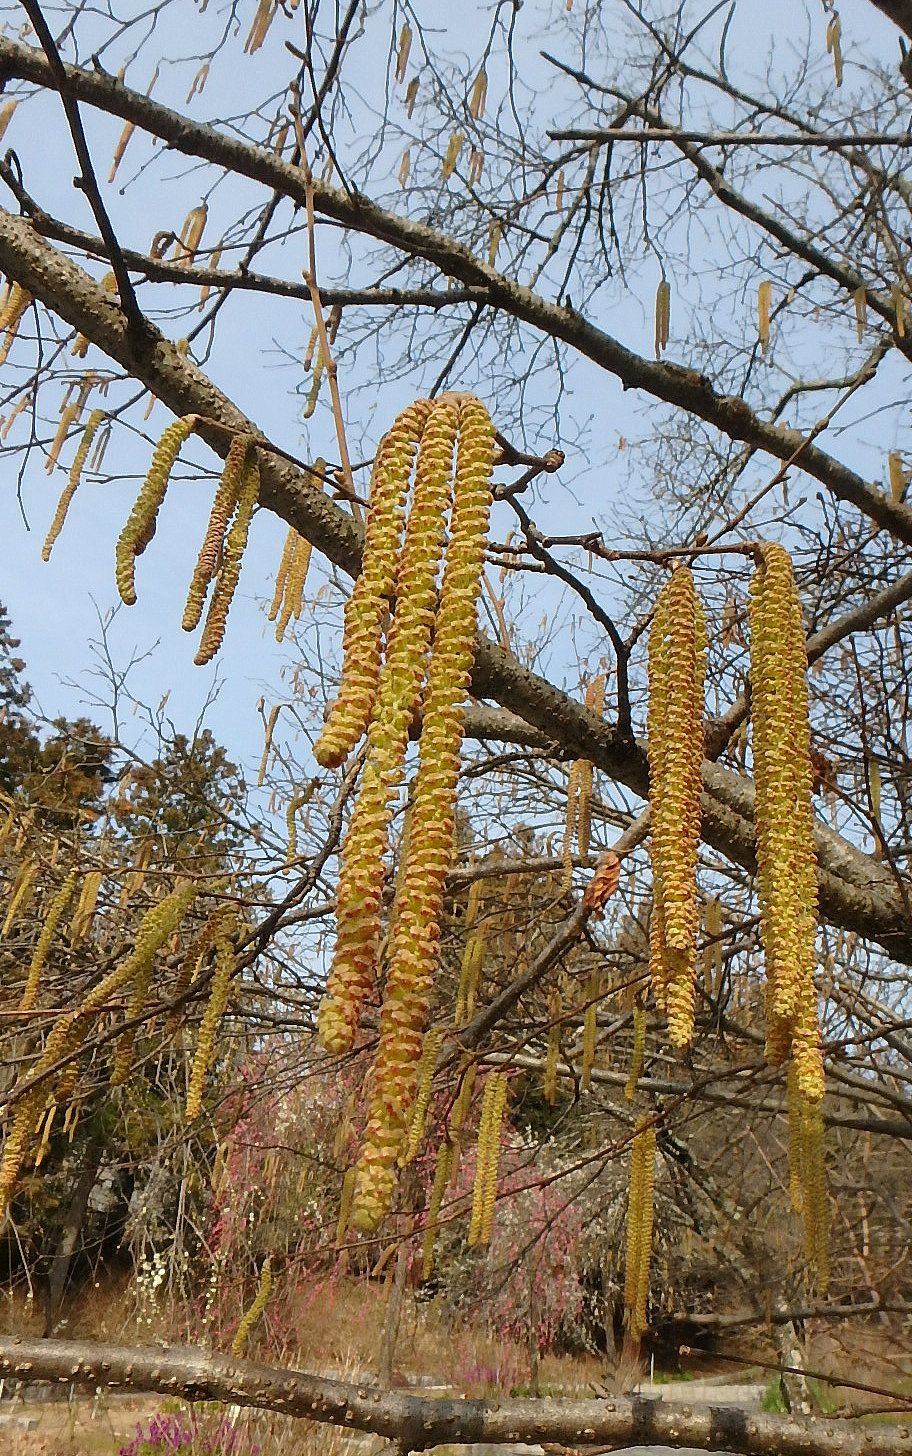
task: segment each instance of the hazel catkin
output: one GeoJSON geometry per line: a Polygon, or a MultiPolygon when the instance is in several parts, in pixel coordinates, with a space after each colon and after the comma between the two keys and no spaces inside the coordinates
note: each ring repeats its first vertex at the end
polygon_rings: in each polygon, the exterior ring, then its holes
{"type": "Polygon", "coordinates": [[[136,602],[135,579],[135,559],[144,552],[155,534],[158,513],[165,498],[171,471],[177,459],[181,446],[193,431],[197,417],[192,414],[173,421],[167,426],[154,450],[150,467],[140,492],[117,542],[115,558],[115,578],[119,593],[125,604],[132,605],[136,602]]]}

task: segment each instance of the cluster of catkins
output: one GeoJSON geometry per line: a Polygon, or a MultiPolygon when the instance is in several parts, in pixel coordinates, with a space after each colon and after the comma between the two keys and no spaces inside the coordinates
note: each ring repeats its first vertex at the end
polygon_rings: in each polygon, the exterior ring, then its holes
{"type": "MultiPolygon", "coordinates": [[[[751,588],[749,608],[756,836],[761,933],[766,968],[767,1060],[775,1066],[788,1062],[793,1202],[804,1214],[806,1251],[822,1287],[826,1285],[828,1213],[822,1148],[824,1073],[814,973],[816,954],[817,892],[805,640],[790,554],[779,544],[762,545],[751,588]]],[[[659,595],[650,636],[648,734],[654,894],[649,972],[656,1004],[667,1015],[670,1043],[683,1048],[693,1038],[699,909],[696,881],[703,744],[704,618],[690,569],[681,565],[672,574],[659,595]]]]}
{"type": "MultiPolygon", "coordinates": [[[[228,613],[239,579],[250,526],[260,491],[260,476],[255,457],[254,436],[240,432],[232,438],[189,589],[182,620],[183,630],[194,631],[201,620],[210,585],[214,586],[194,663],[202,666],[216,655],[224,638],[228,613]]],[[[174,420],[165,430],[154,450],[150,468],[117,543],[115,557],[115,579],[121,599],[128,605],[136,604],[135,563],[154,537],[158,517],[181,446],[196,427],[198,416],[188,415],[174,420]]]]}
{"type": "Polygon", "coordinates": [[[367,746],[360,788],[342,854],[337,906],[337,944],[318,1025],[326,1049],[341,1053],[353,1044],[363,1004],[377,977],[386,856],[394,802],[403,781],[409,730],[421,704],[422,714],[418,769],[413,789],[408,842],[396,888],[378,1046],[371,1077],[370,1104],[353,1197],[352,1223],[363,1229],[373,1228],[391,1203],[399,1157],[408,1133],[432,976],[437,964],[444,885],[452,860],[463,707],[473,658],[477,600],[486,543],[495,442],[493,426],[485,406],[473,396],[447,394],[434,401],[421,400],[404,410],[380,445],[372,476],[362,570],[345,610],[342,685],[314,751],[323,766],[340,765],[366,730],[367,746]],[[414,467],[411,508],[404,517],[414,467]]]}

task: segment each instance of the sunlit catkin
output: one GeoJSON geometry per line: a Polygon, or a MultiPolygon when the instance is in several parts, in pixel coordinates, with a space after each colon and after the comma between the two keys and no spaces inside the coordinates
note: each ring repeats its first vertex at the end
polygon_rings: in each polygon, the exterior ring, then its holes
{"type": "Polygon", "coordinates": [[[206,1079],[213,1057],[217,1030],[228,1004],[235,964],[235,954],[228,923],[222,922],[222,931],[215,945],[215,962],[209,996],[200,1026],[188,1087],[185,1115],[187,1122],[193,1122],[201,1113],[206,1079]]]}
{"type": "Polygon", "coordinates": [[[18,284],[14,282],[0,321],[0,330],[5,330],[5,336],[0,347],[0,364],[5,363],[15,340],[23,316],[32,303],[32,296],[18,284]]]}
{"type": "Polygon", "coordinates": [[[566,893],[572,885],[573,867],[573,843],[578,817],[581,761],[575,760],[571,767],[567,784],[564,831],[561,856],[563,870],[561,884],[561,893],[566,893]]]}
{"type": "Polygon", "coordinates": [[[407,1165],[416,1157],[424,1137],[433,1084],[433,1079],[439,1052],[442,1045],[444,1032],[441,1026],[429,1031],[425,1038],[418,1074],[416,1091],[407,1143],[401,1155],[401,1165],[407,1165]]]}
{"type": "MultiPolygon", "coordinates": [[[[384,588],[391,565],[396,587],[397,607],[388,636],[386,656],[378,688],[376,681],[384,600],[369,599],[366,586],[352,616],[349,678],[343,662],[343,687],[326,727],[314,751],[320,763],[336,762],[358,735],[364,715],[373,712],[368,731],[368,753],[357,800],[343,848],[337,902],[337,942],[326,993],[319,1011],[319,1034],[328,1051],[345,1051],[352,1044],[363,1001],[373,981],[392,798],[402,779],[409,729],[416,709],[430,649],[444,526],[452,490],[452,456],[459,419],[458,405],[446,395],[428,413],[418,461],[412,507],[396,571],[394,520],[392,540],[375,539],[369,580],[384,588]]],[[[413,448],[414,415],[401,438],[406,460],[399,457],[395,492],[385,488],[380,497],[395,509],[405,491],[413,448]]],[[[368,570],[367,560],[349,606],[368,570]]]]}
{"type": "Polygon", "coordinates": [[[33,891],[39,868],[38,862],[31,858],[21,865],[13,883],[9,903],[0,933],[0,939],[6,939],[19,913],[27,905],[33,891]]]}
{"type": "Polygon", "coordinates": [[[223,472],[214,499],[204,539],[194,570],[182,619],[183,631],[194,631],[200,621],[209,585],[216,573],[224,547],[226,533],[232,516],[237,507],[244,472],[252,445],[252,436],[245,434],[239,434],[232,437],[224,464],[223,472]]]}
{"type": "Polygon", "coordinates": [[[244,467],[236,514],[225,540],[221,566],[218,573],[198,649],[194,659],[196,665],[204,665],[216,655],[224,638],[229,610],[238,583],[250,525],[259,495],[260,475],[256,461],[251,456],[244,467]]]}
{"type": "Polygon", "coordinates": [[[654,1193],[654,1163],[657,1139],[655,1125],[646,1118],[640,1118],[631,1147],[627,1232],[627,1249],[624,1292],[625,1322],[631,1338],[637,1342],[647,1328],[647,1310],[652,1240],[654,1193]]]}
{"type": "Polygon", "coordinates": [[[303,593],[311,557],[311,542],[295,532],[294,546],[285,584],[284,598],[276,626],[275,637],[277,642],[283,641],[285,632],[292,618],[296,620],[300,617],[303,609],[303,593]]]}
{"type": "Polygon", "coordinates": [[[173,421],[165,430],[155,448],[148,473],[135,503],[117,542],[115,557],[115,579],[119,593],[125,604],[132,605],[136,602],[135,579],[135,560],[146,548],[155,534],[158,513],[164,500],[171,471],[177,459],[181,446],[191,434],[197,419],[196,415],[187,415],[173,421]]]}
{"type": "Polygon", "coordinates": [[[272,1255],[267,1253],[262,1264],[257,1292],[253,1301],[241,1320],[232,1341],[231,1350],[232,1355],[237,1356],[241,1355],[254,1328],[264,1311],[272,1291],[273,1281],[271,1266],[272,1255]]]}
{"type": "Polygon", "coordinates": [[[100,870],[90,870],[84,875],[80,894],[73,915],[70,928],[70,943],[74,946],[78,945],[87,937],[95,915],[100,888],[104,878],[104,872],[100,870]]]}
{"type": "Polygon", "coordinates": [[[690,569],[677,567],[663,588],[656,607],[649,642],[648,748],[652,821],[651,852],[654,883],[651,972],[657,1002],[667,1014],[670,1043],[678,1048],[689,1043],[693,1033],[697,938],[699,923],[696,871],[700,837],[701,770],[703,751],[703,687],[705,648],[705,623],[690,569]]]}
{"type": "Polygon", "coordinates": [[[590,1090],[593,1069],[595,1064],[597,1044],[598,1024],[597,1018],[600,994],[600,979],[597,967],[593,967],[588,978],[586,990],[586,1002],[584,1015],[581,1075],[581,1086],[584,1091],[590,1090]]]}
{"type": "Polygon", "coordinates": [[[485,1084],[479,1128],[471,1218],[467,1242],[471,1246],[489,1244],[492,1232],[496,1200],[503,1120],[508,1086],[507,1073],[490,1073],[485,1084]]]}
{"type": "Polygon", "coordinates": [[[105,411],[95,409],[91,412],[78,446],[71,466],[67,482],[61,494],[41,552],[42,559],[46,562],[50,559],[53,546],[61,532],[71,503],[80,483],[83,469],[95,436],[100,425],[105,418],[105,411]]]}
{"type": "MultiPolygon", "coordinates": [[[[485,406],[473,396],[463,396],[458,405],[459,434],[453,481],[453,504],[445,566],[434,625],[433,650],[428,671],[410,832],[401,884],[396,897],[389,969],[374,1070],[373,1091],[361,1154],[355,1216],[362,1227],[372,1227],[390,1204],[395,1178],[395,1160],[406,1132],[431,981],[437,966],[444,891],[455,844],[455,809],[464,713],[475,649],[476,611],[487,538],[495,444],[493,424],[485,406]]],[[[393,621],[387,665],[391,662],[403,596],[401,571],[396,593],[400,604],[393,621]]],[[[422,445],[419,473],[433,419],[431,415],[422,445]]],[[[432,544],[441,526],[435,521],[432,544]]]]}
{"type": "Polygon", "coordinates": [[[374,708],[380,675],[383,623],[394,588],[405,503],[415,456],[433,404],[421,399],[402,412],[381,442],[373,465],[361,571],[344,610],[343,659],[340,690],[313,751],[322,766],[335,767],[343,762],[366,729],[374,708]]]}
{"type": "Polygon", "coordinates": [[[288,575],[298,538],[298,534],[294,527],[289,527],[287,532],[277,573],[273,598],[268,611],[267,618],[271,622],[276,620],[285,595],[285,588],[288,575]]]}
{"type": "Polygon", "coordinates": [[[817,890],[805,644],[800,606],[789,553],[779,545],[766,546],[752,583],[749,607],[754,775],[756,787],[756,831],[761,931],[767,974],[767,1055],[779,1061],[792,1049],[803,1095],[813,1102],[823,1097],[823,1074],[813,977],[815,962],[817,890]]]}
{"type": "Polygon", "coordinates": [[[78,871],[74,869],[70,872],[44,912],[41,930],[34,949],[19,1007],[20,1012],[28,1011],[34,1006],[37,996],[41,973],[47,958],[49,950],[60,921],[73,895],[78,879],[78,871]]]}

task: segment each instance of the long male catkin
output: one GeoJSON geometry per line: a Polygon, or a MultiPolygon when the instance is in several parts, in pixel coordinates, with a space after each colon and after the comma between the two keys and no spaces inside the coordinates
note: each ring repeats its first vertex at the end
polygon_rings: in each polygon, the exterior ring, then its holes
{"type": "Polygon", "coordinates": [[[262,1265],[257,1292],[253,1301],[241,1320],[232,1341],[231,1352],[235,1357],[241,1355],[253,1329],[263,1313],[272,1291],[273,1281],[271,1266],[272,1255],[267,1253],[262,1265]]]}
{"type": "Polygon", "coordinates": [[[703,755],[703,688],[706,627],[691,571],[679,566],[660,592],[650,635],[648,741],[652,827],[651,850],[654,884],[652,980],[657,1001],[667,1014],[670,1042],[679,1048],[687,1044],[693,1035],[697,939],[699,924],[696,872],[700,835],[701,768],[703,755]]]}
{"type": "Polygon", "coordinates": [[[48,906],[45,912],[41,931],[33,953],[22,997],[19,1006],[20,1012],[31,1010],[37,997],[41,974],[56,930],[74,892],[78,879],[78,870],[72,869],[48,906]]]}
{"type": "Polygon", "coordinates": [[[260,488],[260,473],[255,459],[248,455],[243,471],[236,514],[225,540],[222,563],[218,574],[199,645],[194,661],[196,665],[205,665],[216,655],[224,637],[229,609],[238,583],[250,525],[257,502],[260,488]]]}
{"type": "Polygon", "coordinates": [[[214,1054],[216,1033],[228,1005],[235,965],[234,945],[231,938],[229,925],[223,921],[221,934],[215,945],[215,962],[209,997],[201,1023],[189,1082],[185,1115],[187,1122],[192,1122],[200,1115],[206,1078],[214,1054]]]}
{"type": "Polygon", "coordinates": [[[224,546],[229,523],[237,507],[244,473],[252,444],[252,436],[245,434],[239,434],[232,437],[211,511],[204,539],[192,576],[182,621],[183,631],[193,631],[199,625],[209,584],[215,575],[224,546]]]}
{"type": "Polygon", "coordinates": [[[93,441],[99,427],[106,416],[103,410],[95,409],[90,414],[72,462],[67,482],[61,494],[41,552],[42,560],[47,562],[50,558],[53,547],[64,525],[70,505],[79,486],[83,470],[93,441]]]}
{"type": "MultiPolygon", "coordinates": [[[[397,564],[407,491],[416,454],[433,407],[431,400],[419,400],[402,412],[379,446],[372,472],[361,571],[344,609],[343,658],[340,690],[313,751],[318,762],[325,767],[340,766],[365,731],[374,710],[380,678],[383,623],[396,583],[397,564]]],[[[450,422],[449,412],[438,417],[441,424],[450,422]]]]}
{"type": "MultiPolygon", "coordinates": [[[[427,414],[417,467],[412,507],[396,572],[394,550],[396,526],[375,538],[370,580],[381,589],[395,575],[397,607],[388,636],[386,656],[378,686],[371,664],[378,649],[383,606],[362,592],[358,610],[346,618],[352,622],[349,656],[353,701],[344,711],[346,671],[343,663],[343,693],[337,701],[339,716],[334,730],[332,715],[314,751],[320,763],[338,763],[338,748],[350,743],[350,734],[368,710],[373,712],[368,731],[368,752],[359,793],[342,852],[337,901],[337,941],[327,989],[319,1011],[320,1038],[327,1050],[339,1052],[351,1047],[364,999],[373,983],[393,795],[402,781],[409,729],[416,709],[430,649],[445,521],[452,490],[452,457],[459,420],[458,405],[444,395],[427,414]],[[335,746],[331,755],[320,749],[327,737],[335,746]],[[386,553],[389,548],[393,573],[388,570],[386,553]]],[[[382,471],[380,497],[385,515],[395,521],[400,496],[404,497],[418,417],[414,415],[396,438],[396,470],[382,471]]],[[[349,603],[353,600],[367,569],[366,564],[349,603]]]]}
{"type": "Polygon", "coordinates": [[[639,1120],[631,1147],[627,1229],[627,1248],[624,1293],[625,1322],[632,1339],[638,1341],[647,1327],[647,1309],[654,1210],[654,1161],[657,1142],[655,1124],[645,1117],[639,1120]]]}
{"type": "Polygon", "coordinates": [[[429,667],[408,847],[396,902],[385,1000],[381,1009],[379,1042],[374,1067],[372,1096],[360,1159],[354,1218],[360,1227],[373,1227],[388,1207],[395,1180],[395,1162],[407,1129],[432,975],[437,965],[445,881],[451,865],[455,839],[455,804],[463,729],[463,706],[468,690],[474,653],[476,613],[487,535],[495,445],[493,424],[484,405],[471,395],[461,399],[458,409],[459,436],[455,467],[450,538],[434,627],[433,653],[429,667]]]}
{"type": "Polygon", "coordinates": [[[198,416],[188,415],[173,421],[165,430],[155,448],[149,470],[140,492],[117,542],[115,556],[115,580],[120,595],[125,604],[132,605],[136,603],[135,576],[135,559],[143,553],[155,534],[158,513],[165,498],[171,471],[177,459],[181,446],[193,431],[198,416]]]}
{"type": "Polygon", "coordinates": [[[806,653],[801,613],[790,556],[781,545],[767,545],[753,579],[749,607],[754,772],[756,788],[757,859],[762,940],[767,974],[767,1056],[774,1062],[793,1056],[802,1095],[810,1102],[820,1102],[825,1091],[815,985],[817,886],[813,819],[806,653]]]}

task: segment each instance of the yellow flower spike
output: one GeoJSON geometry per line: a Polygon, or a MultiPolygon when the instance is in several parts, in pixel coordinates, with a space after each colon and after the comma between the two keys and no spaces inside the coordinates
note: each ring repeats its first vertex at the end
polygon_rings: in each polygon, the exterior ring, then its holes
{"type": "Polygon", "coordinates": [[[678,567],[660,592],[650,635],[648,741],[652,822],[651,852],[654,886],[654,907],[651,940],[651,974],[657,1003],[666,1011],[671,1044],[681,1048],[691,1040],[693,1031],[697,938],[699,923],[696,872],[700,834],[701,769],[703,750],[703,684],[705,660],[705,625],[690,569],[678,567]]]}
{"type": "Polygon", "coordinates": [[[284,598],[286,582],[294,555],[298,537],[298,533],[294,527],[289,527],[285,540],[276,579],[274,594],[266,619],[271,622],[276,620],[284,598]]]}
{"type": "Polygon", "coordinates": [[[405,502],[414,459],[432,408],[432,401],[420,400],[403,411],[380,444],[373,468],[361,571],[345,608],[341,689],[313,751],[317,760],[323,767],[337,767],[343,762],[366,729],[374,709],[380,673],[380,656],[384,619],[396,582],[396,568],[405,502]]]}
{"type": "Polygon", "coordinates": [[[136,602],[135,579],[135,559],[143,553],[155,534],[158,513],[164,500],[171,471],[177,459],[181,446],[193,431],[197,417],[190,415],[175,419],[165,430],[154,451],[150,468],[135,504],[117,542],[115,578],[119,593],[125,604],[132,605],[136,602]]]}
{"type": "Polygon", "coordinates": [[[253,1329],[263,1313],[272,1291],[273,1281],[271,1266],[272,1254],[267,1254],[262,1265],[257,1293],[251,1305],[240,1322],[231,1345],[231,1354],[235,1356],[241,1355],[253,1329]]]}
{"type": "Polygon", "coordinates": [[[96,409],[91,412],[72,463],[67,483],[61,494],[41,552],[42,560],[46,562],[50,559],[53,546],[61,532],[72,500],[80,484],[82,473],[94,438],[100,425],[105,418],[105,411],[96,409]]]}
{"type": "Polygon", "coordinates": [[[416,1092],[407,1142],[400,1159],[401,1165],[405,1166],[414,1160],[424,1137],[433,1084],[433,1078],[444,1034],[442,1026],[428,1032],[425,1038],[419,1067],[416,1092]]]}
{"type": "Polygon", "coordinates": [[[253,441],[249,434],[239,434],[232,437],[225,461],[222,475],[215,495],[204,539],[193,573],[181,625],[184,631],[193,631],[199,625],[209,585],[217,570],[230,520],[237,507],[243,478],[253,441]]]}
{"type": "Polygon", "coordinates": [[[231,934],[231,926],[222,921],[218,940],[215,945],[215,963],[208,1000],[200,1026],[188,1088],[185,1116],[187,1122],[193,1122],[201,1113],[206,1078],[212,1061],[217,1030],[228,1005],[235,965],[235,954],[231,934]]]}
{"type": "Polygon", "coordinates": [[[654,1162],[656,1147],[656,1129],[646,1118],[640,1118],[631,1147],[627,1232],[627,1251],[624,1293],[625,1321],[632,1340],[638,1341],[647,1327],[646,1313],[648,1298],[653,1219],[654,1162]]]}
{"type": "Polygon", "coordinates": [[[863,285],[854,291],[853,297],[856,320],[856,328],[857,340],[860,344],[863,340],[867,319],[867,296],[865,287],[863,285]]]}
{"type": "Polygon", "coordinates": [[[804,1106],[793,1065],[788,1070],[787,1089],[788,1094],[789,1176],[789,1196],[792,1209],[797,1215],[802,1215],[804,1210],[803,1153],[803,1110],[804,1106]]]}
{"type": "MultiPolygon", "coordinates": [[[[485,406],[471,395],[458,402],[459,441],[456,457],[450,537],[435,624],[433,649],[426,688],[409,840],[402,880],[397,896],[385,1000],[381,1010],[379,1042],[374,1067],[373,1090],[359,1166],[354,1218],[360,1228],[373,1228],[388,1206],[394,1189],[396,1158],[407,1128],[431,979],[437,964],[445,880],[451,864],[455,837],[455,802],[463,727],[461,709],[468,693],[476,629],[476,609],[486,544],[495,444],[493,426],[485,406]]],[[[401,605],[394,618],[387,660],[389,670],[404,593],[405,574],[401,568],[396,590],[401,605]]],[[[434,419],[431,415],[423,443],[418,473],[434,419]]]]}
{"type": "MultiPolygon", "coordinates": [[[[409,730],[417,706],[430,648],[445,519],[452,492],[452,457],[459,416],[458,406],[451,396],[443,396],[428,415],[417,465],[412,507],[396,573],[397,607],[388,636],[386,659],[374,702],[372,681],[361,654],[358,675],[353,665],[350,681],[363,683],[362,699],[350,702],[347,715],[341,715],[346,738],[336,722],[335,743],[344,743],[365,712],[374,711],[368,732],[368,752],[360,790],[343,847],[337,901],[337,943],[327,988],[319,1013],[319,1033],[324,1046],[331,1051],[347,1050],[353,1041],[363,1001],[373,982],[392,799],[401,781],[409,730]]],[[[381,624],[372,601],[359,623],[368,625],[358,642],[359,651],[368,645],[379,654],[375,631],[381,624]]],[[[425,732],[431,707],[430,688],[425,703],[425,732]]],[[[437,619],[437,645],[440,641],[443,600],[437,619]]],[[[343,664],[343,692],[336,706],[345,701],[345,668],[343,664]]],[[[390,1171],[394,1168],[398,1149],[391,1153],[390,1171]]],[[[321,743],[333,727],[331,716],[321,743]]],[[[328,761],[315,749],[319,762],[328,761]]],[[[372,563],[372,579],[379,574],[372,563]]],[[[442,597],[447,597],[445,576],[442,597]]]]}
{"type": "Polygon", "coordinates": [[[255,459],[249,458],[244,468],[236,515],[226,537],[221,567],[218,574],[199,645],[194,661],[197,666],[207,664],[218,652],[224,637],[229,609],[238,583],[250,525],[259,495],[260,475],[255,459]]]}
{"type": "Polygon", "coordinates": [[[792,1043],[804,1095],[818,1101],[824,1093],[813,973],[816,959],[817,879],[813,821],[806,655],[800,607],[790,558],[783,546],[771,545],[763,548],[762,564],[754,575],[749,603],[754,771],[755,775],[758,879],[762,938],[767,972],[768,1060],[784,1061],[792,1043]]]}
{"type": "Polygon", "coordinates": [[[297,857],[297,827],[296,818],[297,812],[307,800],[307,794],[302,792],[294,795],[290,800],[286,810],[287,849],[283,869],[291,869],[297,857]]]}
{"type": "Polygon", "coordinates": [[[412,29],[406,20],[402,27],[398,46],[396,68],[396,75],[399,82],[405,79],[412,41],[412,29]]]}
{"type": "Polygon", "coordinates": [[[0,364],[5,363],[17,335],[22,318],[33,301],[32,296],[18,284],[14,282],[0,324],[0,329],[5,330],[5,337],[0,348],[0,364]]]}
{"type": "Polygon", "coordinates": [[[275,637],[277,642],[282,642],[285,631],[292,617],[296,620],[300,617],[303,607],[303,593],[311,557],[311,542],[296,533],[293,555],[289,566],[282,609],[276,626],[275,637]]]}
{"type": "Polygon", "coordinates": [[[34,949],[22,997],[19,1004],[19,1011],[24,1012],[29,1010],[35,1005],[42,971],[56,930],[74,892],[79,875],[78,870],[73,869],[66,878],[44,913],[42,928],[34,949]]]}
{"type": "Polygon", "coordinates": [[[473,85],[469,103],[470,114],[475,120],[483,119],[487,95],[488,83],[486,72],[483,65],[476,76],[473,85]]]}
{"type": "Polygon", "coordinates": [[[22,864],[14,881],[10,900],[0,933],[0,939],[6,939],[19,912],[27,904],[32,892],[39,868],[37,860],[28,860],[22,864]]]}
{"type": "Polygon", "coordinates": [[[408,84],[405,100],[406,102],[406,113],[408,118],[412,117],[419,88],[419,78],[417,75],[412,77],[408,84]]]}
{"type": "Polygon", "coordinates": [[[478,1133],[472,1207],[467,1242],[469,1247],[488,1243],[490,1239],[496,1195],[502,1121],[507,1089],[507,1074],[494,1072],[489,1075],[485,1084],[478,1133]]]}
{"type": "Polygon", "coordinates": [[[822,1296],[826,1294],[829,1281],[829,1200],[824,1155],[824,1128],[820,1102],[806,1102],[802,1109],[802,1164],[803,1208],[806,1260],[816,1276],[818,1291],[822,1296]]]}
{"type": "Polygon", "coordinates": [[[439,1224],[439,1215],[447,1185],[450,1180],[454,1154],[453,1145],[445,1138],[439,1148],[430,1198],[428,1206],[422,1248],[422,1261],[421,1278],[424,1283],[432,1277],[434,1264],[434,1250],[439,1224]]]}

